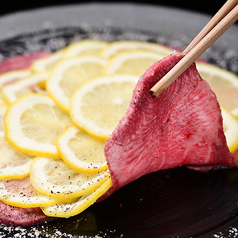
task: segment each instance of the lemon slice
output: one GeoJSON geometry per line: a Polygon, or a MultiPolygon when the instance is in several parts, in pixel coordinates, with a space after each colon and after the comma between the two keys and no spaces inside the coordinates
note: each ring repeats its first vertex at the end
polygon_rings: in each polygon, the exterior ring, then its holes
{"type": "Polygon", "coordinates": [[[99,171],[103,171],[107,169],[107,162],[104,155],[104,148],[105,142],[91,136],[84,131],[74,126],[68,128],[58,137],[56,145],[59,153],[66,164],[70,167],[81,172],[92,172],[94,173],[99,171]]]}
{"type": "MultiPolygon", "coordinates": [[[[28,76],[31,75],[31,71],[29,70],[13,70],[15,71],[11,71],[1,74],[0,77],[0,89],[5,85],[11,84],[11,83],[15,82],[20,79],[28,76]]],[[[5,101],[2,97],[1,92],[0,95],[0,104],[4,104],[5,102],[5,101]]]]}
{"type": "Polygon", "coordinates": [[[79,172],[70,168],[61,160],[56,160],[47,158],[39,157],[32,162],[30,170],[30,179],[33,187],[39,192],[53,198],[73,198],[81,196],[92,192],[96,190],[103,183],[107,180],[110,175],[108,170],[98,173],[92,173],[88,174],[79,172]]]}
{"type": "Polygon", "coordinates": [[[69,115],[61,111],[60,109],[50,97],[44,95],[34,94],[30,94],[20,98],[9,107],[6,114],[5,121],[6,139],[19,151],[28,154],[38,156],[42,156],[55,158],[59,158],[59,156],[56,147],[56,139],[64,130],[67,126],[72,125],[69,115]]]}
{"type": "Polygon", "coordinates": [[[172,53],[174,50],[170,48],[160,44],[156,43],[145,42],[139,41],[117,41],[111,43],[100,52],[100,55],[105,58],[109,58],[113,56],[118,53],[120,53],[127,50],[148,50],[159,53],[160,54],[166,56],[172,53]]]}
{"type": "Polygon", "coordinates": [[[148,68],[156,62],[164,57],[165,57],[165,55],[160,53],[147,51],[143,50],[132,50],[117,54],[109,60],[106,66],[105,65],[104,73],[105,75],[122,74],[129,74],[141,76],[148,68]]]}
{"type": "Polygon", "coordinates": [[[44,94],[47,92],[41,88],[43,87],[41,86],[42,82],[46,81],[49,76],[49,73],[40,73],[38,74],[33,74],[29,76],[22,79],[18,80],[14,83],[7,85],[3,86],[2,89],[2,96],[7,103],[10,104],[17,100],[20,97],[33,92],[37,93],[44,94]]]}
{"type": "Polygon", "coordinates": [[[72,43],[68,46],[60,50],[59,50],[44,58],[35,60],[30,69],[34,72],[40,73],[41,72],[50,71],[64,58],[65,58],[82,55],[83,54],[98,54],[108,43],[105,41],[101,41],[93,40],[87,39],[89,40],[83,40],[72,43]]]}
{"type": "Polygon", "coordinates": [[[85,195],[79,198],[75,201],[71,203],[67,204],[59,204],[47,207],[45,207],[41,208],[44,214],[48,216],[55,217],[62,217],[66,218],[77,215],[78,214],[82,212],[90,206],[97,201],[97,199],[101,197],[111,186],[111,180],[110,178],[105,182],[95,191],[87,195],[85,195]]]}
{"type": "MultiPolygon", "coordinates": [[[[29,177],[26,178],[18,180],[13,179],[11,180],[1,180],[0,183],[0,200],[7,204],[14,206],[25,208],[37,207],[42,206],[50,206],[52,205],[65,203],[66,201],[65,199],[63,200],[56,200],[41,194],[35,191],[30,182],[30,181],[29,177]]],[[[72,203],[74,199],[71,199],[72,203]]],[[[70,202],[70,200],[67,201],[68,202],[70,202]]]]}
{"type": "Polygon", "coordinates": [[[5,137],[4,120],[5,115],[7,108],[7,106],[0,106],[0,149],[1,153],[0,160],[0,179],[20,179],[29,176],[30,170],[30,165],[32,161],[32,157],[28,155],[24,154],[21,153],[17,151],[7,142],[5,137]]]}
{"type": "Polygon", "coordinates": [[[0,160],[0,179],[20,179],[29,176],[30,170],[30,165],[32,161],[32,157],[28,155],[21,153],[16,150],[8,143],[4,137],[0,137],[0,149],[1,153],[0,160]]]}
{"type": "Polygon", "coordinates": [[[99,138],[106,140],[108,137],[116,127],[122,117],[125,113],[129,105],[132,96],[133,90],[138,80],[138,76],[128,75],[116,75],[112,76],[99,77],[85,84],[76,91],[71,98],[71,103],[70,114],[73,121],[76,125],[85,130],[90,134],[99,138]]]}
{"type": "Polygon", "coordinates": [[[97,54],[108,45],[108,42],[104,41],[95,40],[89,39],[84,39],[86,40],[82,40],[72,43],[67,47],[66,46],[64,57],[69,57],[78,56],[84,54],[97,54]]]}
{"type": "Polygon", "coordinates": [[[59,105],[61,109],[67,112],[69,111],[69,103],[70,97],[75,90],[77,88],[84,83],[89,80],[96,77],[101,76],[103,68],[105,64],[105,60],[99,57],[95,56],[81,56],[83,57],[78,57],[66,59],[61,62],[57,65],[53,71],[51,76],[47,82],[47,90],[49,94],[55,101],[59,105]]]}
{"type": "Polygon", "coordinates": [[[211,88],[215,93],[220,104],[221,105],[223,106],[228,110],[234,115],[238,118],[238,76],[233,73],[219,67],[206,63],[197,63],[197,67],[200,74],[201,74],[202,78],[208,82],[211,88]]]}
{"type": "Polygon", "coordinates": [[[238,148],[238,119],[231,113],[228,110],[223,107],[221,107],[221,109],[223,120],[223,127],[225,135],[230,152],[235,152],[238,148]]]}
{"type": "Polygon", "coordinates": [[[34,61],[30,68],[34,73],[39,73],[49,71],[51,71],[56,64],[63,58],[65,51],[65,49],[61,49],[53,53],[46,57],[38,59],[34,61]]]}
{"type": "Polygon", "coordinates": [[[0,104],[0,137],[5,137],[5,131],[4,120],[7,109],[8,108],[6,104],[0,104]]]}
{"type": "Polygon", "coordinates": [[[0,75],[0,88],[5,85],[12,83],[20,79],[28,76],[31,75],[31,71],[29,70],[12,70],[14,71],[9,71],[0,75]]]}

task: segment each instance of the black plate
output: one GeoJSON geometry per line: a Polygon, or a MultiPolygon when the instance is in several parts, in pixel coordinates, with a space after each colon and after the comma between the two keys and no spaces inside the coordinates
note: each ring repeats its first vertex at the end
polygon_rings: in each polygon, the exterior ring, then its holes
{"type": "MultiPolygon", "coordinates": [[[[184,167],[153,173],[143,177],[121,189],[103,202],[96,204],[77,216],[67,219],[57,219],[53,221],[26,228],[16,227],[0,226],[0,237],[130,237],[213,237],[238,237],[238,170],[233,169],[204,172],[194,171],[184,167]]],[[[136,40],[144,40],[168,44],[180,48],[184,48],[210,18],[207,16],[169,8],[140,5],[122,4],[115,5],[111,4],[87,4],[64,7],[48,8],[34,11],[19,13],[0,18],[0,57],[3,58],[39,50],[56,50],[65,46],[73,41],[85,38],[101,39],[110,41],[127,39],[136,40]]],[[[235,25],[202,56],[210,62],[238,73],[238,29],[235,25]]]]}

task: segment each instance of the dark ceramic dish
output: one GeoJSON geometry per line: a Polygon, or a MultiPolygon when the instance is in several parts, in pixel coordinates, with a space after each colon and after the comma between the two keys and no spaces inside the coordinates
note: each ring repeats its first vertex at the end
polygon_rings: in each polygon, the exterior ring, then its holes
{"type": "MultiPolygon", "coordinates": [[[[18,227],[0,226],[0,237],[17,237],[21,238],[36,237],[115,237],[132,238],[157,237],[161,238],[170,237],[238,237],[238,170],[231,169],[227,170],[218,170],[207,172],[198,172],[183,167],[164,171],[160,171],[143,177],[121,189],[103,202],[96,204],[77,216],[67,219],[60,219],[30,227],[18,227]]],[[[144,5],[122,4],[83,4],[41,9],[37,10],[17,13],[0,18],[0,58],[2,59],[19,54],[41,50],[57,50],[76,40],[88,38],[99,39],[111,41],[118,40],[139,40],[157,42],[180,48],[184,48],[206,23],[210,17],[196,13],[167,8],[144,5]]],[[[238,75],[238,26],[232,26],[202,57],[212,63],[230,70],[238,75]]]]}

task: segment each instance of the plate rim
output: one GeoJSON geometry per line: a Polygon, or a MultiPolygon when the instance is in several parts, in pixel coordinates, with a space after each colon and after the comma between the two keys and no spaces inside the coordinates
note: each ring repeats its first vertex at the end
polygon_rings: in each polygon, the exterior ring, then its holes
{"type": "MultiPolygon", "coordinates": [[[[97,28],[104,27],[117,27],[127,29],[137,29],[157,32],[161,32],[167,36],[173,38],[177,35],[187,35],[184,38],[185,44],[190,42],[192,38],[196,35],[209,20],[211,16],[207,14],[178,8],[159,5],[144,4],[138,3],[110,3],[86,3],[62,5],[38,8],[30,10],[21,11],[1,16],[0,19],[0,40],[3,40],[14,37],[21,34],[25,34],[48,29],[60,28],[70,26],[79,26],[83,28],[93,27],[97,28]]],[[[238,25],[233,25],[215,44],[228,49],[234,49],[238,50],[238,41],[234,39],[238,38],[238,25]]]]}
{"type": "MultiPolygon", "coordinates": [[[[93,27],[97,28],[104,27],[113,27],[116,21],[116,27],[129,29],[131,28],[152,31],[158,30],[170,37],[175,38],[176,34],[182,34],[186,33],[185,42],[190,40],[205,24],[210,19],[209,15],[181,9],[161,6],[156,6],[140,4],[119,3],[117,4],[101,4],[91,3],[89,4],[76,4],[52,7],[47,7],[10,14],[0,17],[0,40],[4,40],[25,33],[25,34],[39,31],[49,29],[59,28],[69,26],[93,27]],[[125,10],[122,15],[125,17],[119,16],[119,7],[121,11],[125,10]],[[146,15],[141,18],[140,14],[146,11],[146,15]],[[169,18],[169,14],[174,14],[174,19],[169,18]],[[98,12],[96,13],[91,20],[90,18],[91,14],[98,12]],[[181,22],[187,22],[186,25],[181,26],[181,22]],[[186,19],[192,17],[193,17],[191,21],[186,21],[186,19]],[[131,21],[128,21],[128,16],[131,16],[131,21]],[[65,13],[70,13],[66,18],[65,13]],[[60,15],[55,16],[55,12],[60,15]],[[170,19],[170,21],[168,23],[166,19],[170,19]],[[49,15],[49,19],[45,17],[49,15]],[[34,18],[34,22],[30,20],[34,18]],[[188,30],[192,27],[192,31],[188,30]],[[177,21],[178,18],[182,21],[177,21]]],[[[238,41],[234,41],[234,39],[238,39],[238,26],[233,26],[216,44],[238,51],[238,41]]]]}

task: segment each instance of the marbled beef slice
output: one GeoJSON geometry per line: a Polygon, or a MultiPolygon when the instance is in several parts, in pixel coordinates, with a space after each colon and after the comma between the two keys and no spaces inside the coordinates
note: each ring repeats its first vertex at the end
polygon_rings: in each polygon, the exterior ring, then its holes
{"type": "Polygon", "coordinates": [[[134,90],[130,105],[124,117],[122,118],[117,127],[107,141],[105,147],[105,155],[108,162],[113,186],[104,197],[104,198],[121,187],[146,174],[159,170],[173,168],[184,165],[213,167],[216,166],[235,166],[234,156],[229,151],[223,130],[221,111],[215,95],[206,81],[201,78],[194,63],[161,94],[156,98],[152,97],[149,91],[151,87],[167,73],[183,56],[181,55],[170,55],[151,66],[139,80],[134,90]]]}

